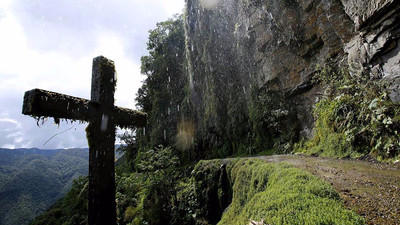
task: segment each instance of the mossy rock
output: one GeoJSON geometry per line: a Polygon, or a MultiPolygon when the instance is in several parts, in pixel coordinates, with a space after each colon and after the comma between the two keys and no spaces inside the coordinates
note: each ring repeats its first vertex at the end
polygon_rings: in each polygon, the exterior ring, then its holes
{"type": "Polygon", "coordinates": [[[196,166],[192,174],[192,181],[194,184],[196,197],[198,206],[196,215],[198,220],[202,220],[210,222],[212,224],[216,224],[220,219],[224,209],[229,205],[232,198],[232,191],[230,182],[228,176],[227,168],[227,164],[231,164],[231,162],[226,163],[221,160],[213,160],[205,161],[201,160],[196,166]]]}

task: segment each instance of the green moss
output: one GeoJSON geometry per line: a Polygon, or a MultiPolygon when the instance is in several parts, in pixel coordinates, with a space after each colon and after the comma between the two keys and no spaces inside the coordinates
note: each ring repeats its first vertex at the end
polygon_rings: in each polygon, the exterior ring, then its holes
{"type": "Polygon", "coordinates": [[[248,224],[250,218],[259,222],[262,218],[268,224],[363,224],[362,218],[342,206],[338,195],[332,187],[325,182],[306,172],[283,163],[266,163],[256,159],[238,161],[231,171],[231,176],[234,182],[232,203],[223,215],[221,221],[217,224],[248,224]]]}
{"type": "Polygon", "coordinates": [[[335,132],[335,128],[332,124],[336,108],[341,103],[335,102],[330,102],[325,99],[316,104],[315,110],[315,114],[319,117],[318,118],[315,124],[315,134],[312,140],[303,144],[305,145],[301,146],[304,150],[306,148],[305,153],[312,155],[318,155],[332,157],[345,157],[350,155],[352,151],[352,146],[347,140],[345,134],[340,132],[335,132]]]}

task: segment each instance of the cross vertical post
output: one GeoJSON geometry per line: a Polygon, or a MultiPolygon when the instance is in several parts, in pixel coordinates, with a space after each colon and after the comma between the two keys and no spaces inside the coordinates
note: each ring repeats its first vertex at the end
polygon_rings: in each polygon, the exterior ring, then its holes
{"type": "Polygon", "coordinates": [[[89,184],[88,221],[90,225],[97,225],[101,224],[116,225],[115,179],[115,166],[114,162],[115,138],[115,129],[114,116],[112,111],[114,106],[114,95],[116,82],[114,62],[101,56],[93,59],[91,99],[92,104],[90,105],[92,114],[87,129],[87,136],[89,147],[89,184]]]}

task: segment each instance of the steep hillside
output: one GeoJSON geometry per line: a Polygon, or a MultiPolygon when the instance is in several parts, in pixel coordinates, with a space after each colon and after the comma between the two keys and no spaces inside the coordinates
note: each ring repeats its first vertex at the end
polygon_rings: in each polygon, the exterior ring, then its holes
{"type": "Polygon", "coordinates": [[[17,149],[13,150],[5,149],[0,149],[0,224],[8,225],[15,224],[27,224],[36,216],[42,213],[66,193],[72,185],[73,180],[88,173],[88,153],[87,149],[51,150],[27,149],[17,149]]]}

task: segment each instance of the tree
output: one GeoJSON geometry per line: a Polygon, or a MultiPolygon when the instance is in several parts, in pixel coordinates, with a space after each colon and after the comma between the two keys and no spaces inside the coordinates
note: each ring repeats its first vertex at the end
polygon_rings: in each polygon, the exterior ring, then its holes
{"type": "Polygon", "coordinates": [[[173,146],[176,138],[177,130],[177,125],[183,117],[184,113],[183,109],[186,103],[185,98],[187,95],[188,82],[184,70],[184,63],[185,59],[184,55],[185,47],[183,17],[177,15],[172,19],[158,23],[155,29],[149,31],[149,40],[146,47],[149,51],[149,55],[141,57],[141,72],[146,78],[136,97],[138,108],[148,113],[149,117],[148,123],[146,127],[137,131],[137,139],[141,149],[147,149],[155,147],[159,145],[168,146],[173,146]]]}

